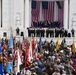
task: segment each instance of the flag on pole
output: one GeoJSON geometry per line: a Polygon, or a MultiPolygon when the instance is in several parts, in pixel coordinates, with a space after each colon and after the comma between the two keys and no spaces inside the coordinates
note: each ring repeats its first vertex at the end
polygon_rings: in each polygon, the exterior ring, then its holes
{"type": "Polygon", "coordinates": [[[6,65],[6,71],[10,73],[12,73],[13,69],[13,66],[12,61],[8,61],[6,65]]]}
{"type": "Polygon", "coordinates": [[[31,62],[32,57],[33,59],[32,54],[32,43],[33,42],[29,41],[30,43],[29,54],[29,62],[31,62]]]}
{"type": "Polygon", "coordinates": [[[56,51],[58,51],[60,47],[60,36],[59,34],[58,39],[56,45],[56,51]]]}
{"type": "Polygon", "coordinates": [[[16,51],[16,40],[14,36],[13,45],[13,47],[16,51]]]}
{"type": "Polygon", "coordinates": [[[40,34],[39,46],[41,49],[42,47],[42,38],[40,34]]]}
{"type": "Polygon", "coordinates": [[[3,64],[2,53],[2,47],[0,45],[0,74],[3,75],[3,64]]]}
{"type": "Polygon", "coordinates": [[[26,41],[26,46],[25,57],[25,66],[28,67],[29,65],[29,43],[30,42],[26,41]]]}
{"type": "Polygon", "coordinates": [[[9,48],[13,48],[13,36],[14,35],[10,34],[9,46],[9,48]]]}
{"type": "Polygon", "coordinates": [[[20,65],[22,64],[20,56],[19,49],[17,53],[18,57],[17,62],[18,60],[17,67],[17,73],[20,72],[20,65]]]}
{"type": "Polygon", "coordinates": [[[75,53],[76,52],[74,40],[73,38],[72,49],[72,53],[75,53]]]}
{"type": "Polygon", "coordinates": [[[2,51],[2,47],[0,45],[0,54],[2,51]]]}
{"type": "Polygon", "coordinates": [[[32,35],[32,51],[36,50],[35,49],[36,42],[34,38],[34,35],[32,35]]]}
{"type": "Polygon", "coordinates": [[[3,72],[3,63],[0,63],[0,75],[4,75],[3,72]]]}
{"type": "Polygon", "coordinates": [[[26,48],[26,44],[23,39],[22,44],[22,50],[26,51],[25,50],[26,48]]]}
{"type": "Polygon", "coordinates": [[[35,58],[38,59],[38,45],[36,41],[35,53],[35,58]]]}

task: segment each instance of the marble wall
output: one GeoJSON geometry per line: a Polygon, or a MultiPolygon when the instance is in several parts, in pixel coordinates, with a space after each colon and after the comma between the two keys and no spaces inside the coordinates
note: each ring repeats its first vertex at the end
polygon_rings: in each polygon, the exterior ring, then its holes
{"type": "MultiPolygon", "coordinates": [[[[24,35],[27,36],[28,32],[27,31],[27,27],[30,27],[31,25],[31,0],[2,0],[2,29],[1,26],[1,21],[0,24],[0,36],[3,37],[3,33],[6,32],[7,32],[7,37],[9,37],[11,30],[11,28],[15,37],[16,34],[16,28],[19,27],[20,28],[20,32],[24,32],[24,35]]],[[[64,28],[67,29],[75,28],[76,30],[76,0],[65,0],[64,3],[64,28]]],[[[0,7],[0,14],[1,12],[1,5],[0,7]]],[[[0,4],[1,2],[1,0],[0,0],[0,4]]]]}

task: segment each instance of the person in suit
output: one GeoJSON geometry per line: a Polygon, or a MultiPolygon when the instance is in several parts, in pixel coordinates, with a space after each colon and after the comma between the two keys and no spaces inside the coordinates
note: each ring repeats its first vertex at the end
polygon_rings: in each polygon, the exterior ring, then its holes
{"type": "Polygon", "coordinates": [[[76,36],[75,35],[75,31],[72,27],[71,34],[72,32],[72,37],[76,36]]]}
{"type": "Polygon", "coordinates": [[[17,26],[16,31],[16,35],[19,35],[20,30],[17,26]]]}
{"type": "Polygon", "coordinates": [[[36,31],[36,37],[40,37],[41,31],[42,30],[38,29],[36,31]]]}
{"type": "Polygon", "coordinates": [[[62,37],[64,37],[65,29],[63,28],[61,29],[62,35],[62,37]]]}
{"type": "Polygon", "coordinates": [[[49,37],[49,29],[47,29],[46,32],[46,37],[49,37]]]}
{"type": "Polygon", "coordinates": [[[45,30],[43,29],[40,30],[41,37],[44,37],[45,35],[45,30]]]}
{"type": "Polygon", "coordinates": [[[68,29],[67,31],[66,29],[64,35],[65,33],[65,37],[67,37],[68,33],[68,29]]]}
{"type": "Polygon", "coordinates": [[[31,36],[33,33],[35,38],[35,29],[28,28],[28,37],[32,37],[31,36]]]}

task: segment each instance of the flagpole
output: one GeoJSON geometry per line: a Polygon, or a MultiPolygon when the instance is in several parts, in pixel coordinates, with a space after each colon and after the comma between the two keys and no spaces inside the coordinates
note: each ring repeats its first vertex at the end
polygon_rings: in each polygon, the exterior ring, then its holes
{"type": "MultiPolygon", "coordinates": [[[[2,66],[2,75],[3,73],[3,68],[4,64],[3,57],[3,52],[4,51],[0,52],[2,60],[1,64],[2,66]]],[[[1,66],[0,65],[0,67],[1,67],[1,66]]],[[[1,70],[1,69],[0,68],[0,70],[1,70]]]]}
{"type": "Polygon", "coordinates": [[[70,0],[68,0],[68,30],[69,28],[69,23],[70,11],[70,0]]]}
{"type": "MultiPolygon", "coordinates": [[[[13,33],[11,32],[13,32],[11,27],[10,37],[9,42],[9,49],[11,49],[12,51],[11,50],[13,56],[13,33]]],[[[13,65],[14,60],[13,57],[11,63],[12,61],[12,69],[14,67],[14,63],[13,65]]],[[[12,72],[13,72],[13,71],[12,70],[12,72]]]]}

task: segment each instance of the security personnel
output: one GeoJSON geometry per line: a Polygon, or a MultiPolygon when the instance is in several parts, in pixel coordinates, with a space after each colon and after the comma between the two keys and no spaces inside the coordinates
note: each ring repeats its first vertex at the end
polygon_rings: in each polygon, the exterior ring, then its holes
{"type": "Polygon", "coordinates": [[[47,29],[46,32],[46,37],[49,37],[49,29],[47,29]]]}
{"type": "Polygon", "coordinates": [[[19,34],[19,32],[20,30],[17,26],[16,33],[18,36],[19,34]]]}
{"type": "Polygon", "coordinates": [[[42,37],[44,37],[45,33],[45,30],[43,29],[40,30],[41,36],[42,37]]]}
{"type": "Polygon", "coordinates": [[[28,30],[28,37],[32,37],[31,36],[33,33],[35,37],[35,29],[31,28],[27,28],[28,30]]]}
{"type": "Polygon", "coordinates": [[[74,34],[75,30],[72,28],[71,33],[72,33],[72,37],[76,36],[74,34]]]}
{"type": "Polygon", "coordinates": [[[40,37],[41,31],[42,30],[38,29],[36,31],[36,37],[40,37]]]}

